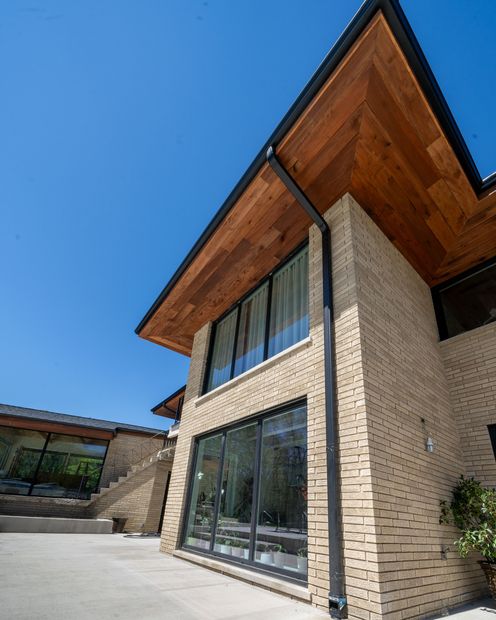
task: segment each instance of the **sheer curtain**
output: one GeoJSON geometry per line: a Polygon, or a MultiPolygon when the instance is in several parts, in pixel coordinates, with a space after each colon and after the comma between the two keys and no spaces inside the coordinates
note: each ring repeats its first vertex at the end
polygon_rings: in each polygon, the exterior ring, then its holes
{"type": "Polygon", "coordinates": [[[241,311],[239,329],[236,351],[236,357],[234,373],[235,377],[263,361],[264,351],[265,329],[268,292],[268,284],[265,284],[254,292],[241,306],[241,311]]]}
{"type": "Polygon", "coordinates": [[[274,275],[273,282],[268,356],[272,356],[285,349],[308,336],[309,330],[308,303],[308,247],[293,258],[287,265],[274,275]]]}
{"type": "Polygon", "coordinates": [[[213,389],[224,383],[230,379],[236,324],[237,312],[239,311],[236,309],[220,322],[217,325],[214,337],[214,344],[210,366],[210,373],[208,387],[209,390],[213,389]]]}

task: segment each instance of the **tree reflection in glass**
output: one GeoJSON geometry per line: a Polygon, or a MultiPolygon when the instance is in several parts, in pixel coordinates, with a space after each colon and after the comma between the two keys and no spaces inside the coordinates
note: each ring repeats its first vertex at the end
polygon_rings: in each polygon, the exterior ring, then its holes
{"type": "Polygon", "coordinates": [[[248,552],[252,509],[254,470],[256,449],[256,424],[249,425],[227,432],[222,481],[219,516],[215,542],[215,551],[241,558],[248,559],[248,552]]]}

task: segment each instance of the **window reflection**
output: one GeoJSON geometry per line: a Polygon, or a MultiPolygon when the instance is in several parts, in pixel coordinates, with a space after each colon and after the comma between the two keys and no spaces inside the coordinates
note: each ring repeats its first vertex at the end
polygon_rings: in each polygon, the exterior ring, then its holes
{"type": "Polygon", "coordinates": [[[262,449],[256,542],[256,562],[283,569],[306,573],[307,521],[307,457],[306,412],[305,408],[301,408],[265,420],[263,424],[262,449]]]}
{"type": "Polygon", "coordinates": [[[232,560],[257,564],[261,568],[303,578],[307,576],[307,437],[306,406],[298,406],[291,410],[230,429],[216,435],[198,440],[196,462],[191,483],[190,505],[186,519],[185,544],[228,557],[232,560]],[[214,542],[211,534],[216,526],[214,542]],[[222,463],[222,473],[218,475],[222,463]]]}
{"type": "Polygon", "coordinates": [[[222,440],[222,435],[217,435],[199,442],[195,470],[193,476],[193,485],[191,493],[190,509],[188,517],[186,543],[192,546],[204,549],[209,549],[213,525],[215,501],[222,440]]]}
{"type": "Polygon", "coordinates": [[[248,559],[252,509],[255,456],[256,450],[256,423],[245,427],[227,432],[226,441],[218,523],[215,541],[215,550],[225,554],[248,559]]]}
{"type": "Polygon", "coordinates": [[[100,477],[108,444],[107,441],[14,428],[0,426],[0,493],[54,497],[63,497],[79,499],[88,499],[91,493],[96,491],[100,477]]]}
{"type": "Polygon", "coordinates": [[[0,493],[6,493],[20,495],[28,495],[36,472],[41,454],[49,433],[6,427],[0,427],[0,493]]]}

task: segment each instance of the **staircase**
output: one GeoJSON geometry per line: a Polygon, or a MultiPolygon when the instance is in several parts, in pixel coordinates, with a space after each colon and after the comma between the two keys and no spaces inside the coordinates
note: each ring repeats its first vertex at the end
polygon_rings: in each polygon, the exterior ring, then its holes
{"type": "Polygon", "coordinates": [[[117,480],[110,482],[107,487],[100,488],[98,492],[92,493],[89,500],[87,500],[86,506],[89,506],[103,496],[116,489],[120,486],[158,461],[172,461],[174,456],[176,440],[166,440],[164,446],[161,450],[157,451],[156,450],[146,456],[136,463],[131,466],[126,475],[117,477],[117,480]]]}

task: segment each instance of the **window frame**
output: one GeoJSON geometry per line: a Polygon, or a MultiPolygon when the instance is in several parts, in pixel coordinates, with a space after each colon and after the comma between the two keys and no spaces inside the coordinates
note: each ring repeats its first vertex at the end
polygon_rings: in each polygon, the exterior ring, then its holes
{"type": "MultiPolygon", "coordinates": [[[[21,497],[41,497],[51,499],[68,499],[55,496],[45,495],[39,495],[33,493],[35,485],[38,484],[38,477],[40,468],[46,453],[51,451],[48,448],[53,435],[61,435],[80,438],[96,439],[94,440],[105,442],[105,452],[100,469],[98,480],[95,488],[91,493],[98,493],[103,471],[108,453],[108,449],[111,441],[98,438],[85,437],[80,435],[50,431],[41,431],[32,427],[27,428],[10,425],[0,424],[0,428],[6,428],[18,430],[24,430],[43,433],[47,435],[43,446],[40,450],[39,456],[28,493],[21,497]]],[[[78,501],[87,501],[87,498],[69,498],[78,501]]],[[[15,495],[17,494],[0,492],[0,495],[15,495]]]]}
{"type": "Polygon", "coordinates": [[[209,343],[204,377],[202,383],[201,395],[207,394],[213,390],[224,385],[236,377],[248,372],[251,368],[237,375],[234,374],[236,359],[236,351],[239,333],[241,310],[242,305],[255,291],[268,283],[264,331],[263,359],[258,363],[253,368],[270,359],[268,355],[270,331],[270,323],[272,302],[273,284],[273,277],[281,270],[294,258],[309,246],[309,242],[307,238],[305,241],[297,246],[293,251],[268,274],[263,278],[235,303],[228,308],[213,324],[209,339],[209,343]],[[217,329],[218,324],[222,322],[227,316],[233,312],[237,312],[235,329],[233,343],[231,366],[228,380],[213,388],[209,388],[212,361],[217,329]]]}
{"type": "MultiPolygon", "coordinates": [[[[496,266],[496,256],[487,260],[440,284],[436,285],[431,288],[431,293],[438,329],[440,342],[455,337],[449,335],[443,306],[441,296],[442,292],[447,289],[460,283],[464,280],[468,279],[489,268],[496,266]]],[[[476,327],[460,333],[459,335],[478,329],[476,327]]]]}
{"type": "Polygon", "coordinates": [[[180,548],[204,557],[212,557],[226,563],[243,567],[254,572],[275,576],[299,585],[308,585],[308,575],[298,575],[298,573],[273,566],[265,569],[261,563],[254,560],[239,557],[227,556],[215,550],[214,546],[218,519],[218,509],[222,485],[218,483],[221,481],[226,447],[227,433],[232,430],[251,424],[256,424],[256,450],[254,466],[254,477],[250,531],[249,557],[254,557],[256,546],[257,517],[259,502],[259,484],[261,463],[263,422],[268,418],[279,415],[299,407],[305,407],[307,417],[306,428],[308,434],[308,411],[307,400],[305,396],[271,408],[253,415],[247,416],[211,431],[194,437],[191,463],[188,475],[188,482],[180,533],[180,548]],[[216,510],[212,527],[211,549],[203,549],[187,544],[188,522],[193,494],[194,474],[197,465],[199,441],[221,434],[221,445],[220,460],[215,500],[216,510]]]}

